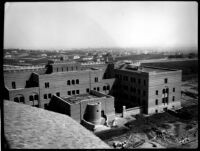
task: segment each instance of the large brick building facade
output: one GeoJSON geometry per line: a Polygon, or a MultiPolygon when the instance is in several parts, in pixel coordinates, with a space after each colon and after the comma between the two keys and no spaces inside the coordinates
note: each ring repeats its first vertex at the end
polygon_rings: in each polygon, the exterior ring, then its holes
{"type": "Polygon", "coordinates": [[[43,108],[48,108],[48,104],[54,94],[60,97],[68,97],[76,95],[88,93],[92,90],[98,91],[105,94],[112,94],[115,98],[115,109],[120,108],[124,105],[128,108],[139,106],[143,108],[143,114],[149,114],[158,113],[171,108],[180,108],[181,88],[181,81],[182,71],[173,69],[160,68],[144,66],[137,66],[129,64],[123,64],[120,68],[114,69],[114,63],[109,63],[105,64],[101,63],[94,63],[92,64],[72,62],[63,62],[59,63],[52,63],[47,65],[46,68],[34,69],[12,70],[4,71],[4,76],[5,90],[4,94],[5,98],[12,101],[19,102],[43,108]]]}
{"type": "Polygon", "coordinates": [[[116,81],[114,87],[114,92],[113,92],[117,102],[116,102],[119,106],[126,105],[128,108],[138,106],[143,106],[143,113],[148,114],[158,113],[171,108],[180,108],[181,90],[181,83],[182,71],[173,69],[161,68],[152,67],[146,66],[136,66],[132,64],[125,64],[119,68],[115,70],[116,81]]]}
{"type": "Polygon", "coordinates": [[[114,82],[114,79],[111,73],[107,74],[107,68],[110,68],[110,65],[106,64],[89,64],[67,63],[58,63],[56,64],[47,64],[46,68],[40,69],[34,69],[12,70],[4,71],[5,95],[5,99],[8,99],[12,101],[19,102],[39,107],[46,108],[52,96],[55,94],[62,97],[66,97],[70,96],[89,92],[90,90],[94,90],[102,92],[108,94],[110,91],[114,82]]]}

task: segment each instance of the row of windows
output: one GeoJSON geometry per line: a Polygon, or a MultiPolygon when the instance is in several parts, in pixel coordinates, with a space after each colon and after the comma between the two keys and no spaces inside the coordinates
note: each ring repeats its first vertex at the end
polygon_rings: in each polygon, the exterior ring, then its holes
{"type": "MultiPolygon", "coordinates": [[[[140,95],[141,94],[141,90],[139,89],[134,88],[136,87],[130,87],[130,91],[134,93],[136,93],[136,91],[137,89],[137,93],[140,95]]],[[[127,85],[124,85],[123,88],[124,90],[128,91],[129,90],[127,85]]],[[[144,90],[143,92],[143,96],[145,96],[146,95],[146,91],[144,90]]]]}
{"type": "MultiPolygon", "coordinates": [[[[66,67],[66,71],[68,71],[70,68],[71,67],[66,67]]],[[[71,68],[71,71],[75,70],[74,69],[73,65],[71,68]]],[[[62,67],[61,69],[63,73],[64,69],[64,68],[62,67]]],[[[78,70],[78,67],[76,65],[75,69],[78,70]]],[[[57,68],[57,73],[59,70],[59,68],[57,68]]]]}
{"type": "MultiPolygon", "coordinates": [[[[80,91],[78,90],[71,90],[73,91],[68,91],[67,94],[70,95],[80,94],[80,91]]],[[[52,94],[51,96],[51,93],[47,94],[44,94],[44,99],[51,98],[52,94]]],[[[103,86],[103,90],[106,91],[104,90],[109,90],[110,88],[109,84],[108,86],[103,86]]],[[[93,90],[95,90],[100,91],[100,87],[94,87],[93,90]]],[[[86,92],[89,93],[90,89],[88,88],[87,87],[86,92]]],[[[60,92],[57,92],[56,95],[59,96],[60,96],[60,92]]]]}
{"type": "MultiPolygon", "coordinates": [[[[163,95],[165,93],[169,93],[169,89],[167,88],[165,89],[163,89],[162,91],[163,95]]],[[[157,89],[155,94],[158,95],[158,91],[157,89]]],[[[175,92],[175,88],[173,88],[173,92],[175,92]]]]}
{"type": "MultiPolygon", "coordinates": [[[[163,104],[167,103],[168,105],[168,97],[166,98],[162,98],[162,103],[165,103],[163,104]]],[[[158,105],[158,99],[155,100],[155,105],[158,105]]],[[[172,99],[173,103],[175,100],[175,96],[173,96],[172,99]]]]}
{"type": "Polygon", "coordinates": [[[32,95],[30,96],[29,97],[29,101],[38,100],[38,95],[32,95]]]}
{"type": "Polygon", "coordinates": [[[75,79],[77,80],[70,80],[72,81],[68,80],[67,83],[67,85],[71,85],[72,83],[72,85],[77,84],[79,84],[79,79],[75,79]]]}
{"type": "MultiPolygon", "coordinates": [[[[137,81],[135,77],[131,77],[130,80],[131,83],[136,83],[136,81],[137,81]]],[[[123,80],[125,81],[129,81],[128,76],[123,76],[123,80]]],[[[115,75],[117,79],[118,77],[121,81],[122,80],[122,76],[117,74],[115,75]]],[[[146,80],[143,80],[143,85],[146,86],[146,80]]],[[[139,77],[138,82],[138,84],[141,84],[141,80],[139,77]]]]}

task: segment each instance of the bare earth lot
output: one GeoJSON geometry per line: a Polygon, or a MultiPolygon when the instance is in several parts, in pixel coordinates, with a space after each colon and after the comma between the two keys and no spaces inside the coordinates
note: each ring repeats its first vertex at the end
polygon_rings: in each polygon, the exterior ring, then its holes
{"type": "Polygon", "coordinates": [[[123,124],[130,129],[123,134],[119,136],[111,137],[103,140],[112,147],[114,142],[126,142],[125,148],[129,149],[134,148],[198,148],[198,79],[193,79],[189,81],[184,81],[182,85],[182,98],[181,102],[183,108],[179,110],[178,109],[176,113],[172,112],[168,112],[157,114],[150,116],[146,117],[141,115],[136,117],[136,119],[123,124]]]}

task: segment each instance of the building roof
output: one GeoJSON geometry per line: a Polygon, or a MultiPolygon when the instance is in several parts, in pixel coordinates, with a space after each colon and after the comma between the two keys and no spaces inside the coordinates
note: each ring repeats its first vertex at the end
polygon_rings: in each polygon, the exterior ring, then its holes
{"type": "Polygon", "coordinates": [[[143,66],[136,66],[132,64],[125,64],[121,66],[120,67],[119,69],[121,70],[133,72],[137,72],[140,73],[138,72],[153,73],[159,73],[173,71],[177,71],[177,69],[162,68],[158,67],[147,66],[141,65],[143,66]]]}
{"type": "Polygon", "coordinates": [[[102,149],[109,148],[109,146],[91,132],[78,123],[67,115],[61,114],[30,106],[10,101],[4,101],[4,130],[5,138],[8,142],[9,148],[14,149],[77,149],[81,148],[86,149],[102,149]]]}
{"type": "Polygon", "coordinates": [[[99,98],[99,96],[94,95],[87,93],[85,94],[81,94],[72,96],[67,98],[63,98],[63,100],[68,101],[66,102],[72,103],[75,104],[73,103],[78,103],[84,100],[89,99],[95,98],[99,98]]]}

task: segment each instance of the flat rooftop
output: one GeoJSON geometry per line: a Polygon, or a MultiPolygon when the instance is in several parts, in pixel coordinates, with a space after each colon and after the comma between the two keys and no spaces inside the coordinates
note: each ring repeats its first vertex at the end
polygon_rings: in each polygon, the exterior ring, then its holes
{"type": "Polygon", "coordinates": [[[61,98],[64,100],[70,103],[72,103],[72,104],[81,102],[83,100],[95,98],[101,98],[98,96],[87,93],[85,94],[83,94],[75,95],[71,97],[65,98],[61,98]]]}
{"type": "Polygon", "coordinates": [[[141,72],[152,73],[150,72],[159,73],[173,71],[178,71],[175,69],[171,69],[165,68],[155,67],[145,66],[141,66],[137,68],[137,67],[131,64],[126,64],[122,66],[118,69],[122,70],[136,72],[141,72]]]}

